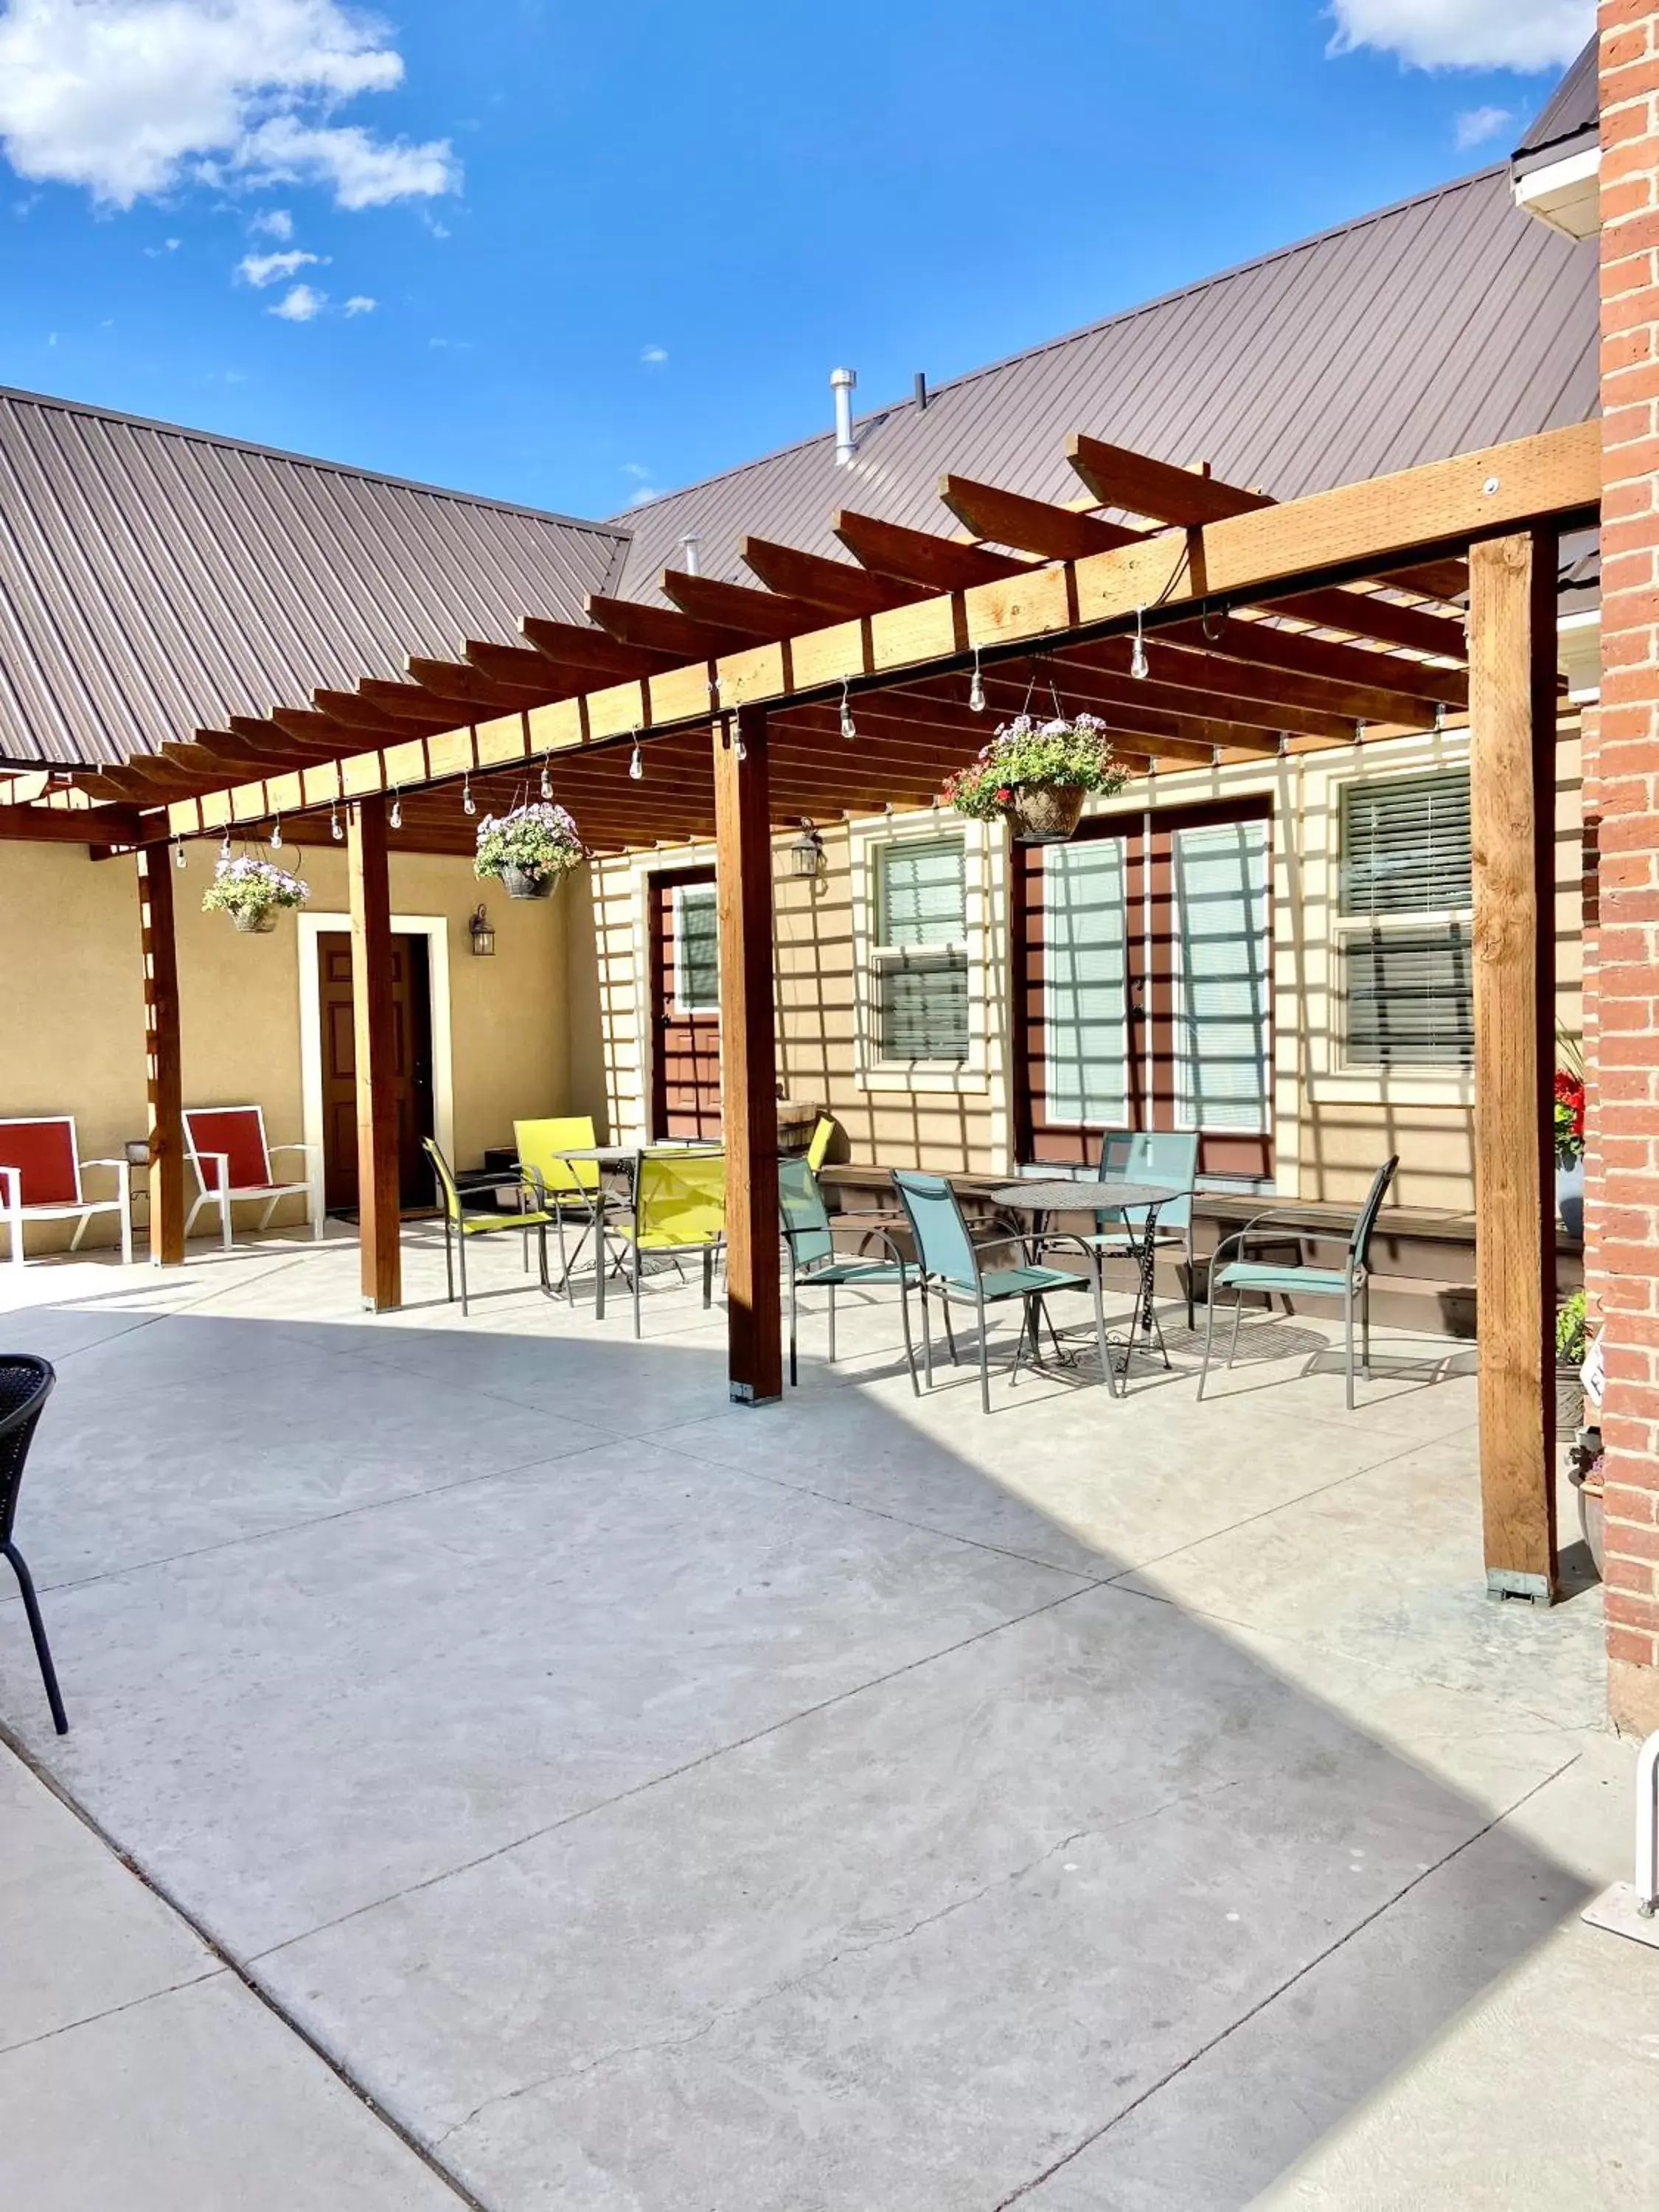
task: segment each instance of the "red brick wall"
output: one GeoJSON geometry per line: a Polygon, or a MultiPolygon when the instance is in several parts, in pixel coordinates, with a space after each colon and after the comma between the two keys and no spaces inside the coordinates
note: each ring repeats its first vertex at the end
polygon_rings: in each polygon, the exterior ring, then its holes
{"type": "Polygon", "coordinates": [[[1585,802],[1599,862],[1595,899],[1587,922],[1587,1058],[1591,1061],[1593,1139],[1587,1158],[1587,1281],[1605,1320],[1606,1585],[1611,1712],[1623,1728],[1659,1729],[1659,9],[1650,0],[1603,0],[1600,9],[1601,112],[1601,382],[1604,422],[1602,692],[1598,732],[1586,736],[1585,802]]]}

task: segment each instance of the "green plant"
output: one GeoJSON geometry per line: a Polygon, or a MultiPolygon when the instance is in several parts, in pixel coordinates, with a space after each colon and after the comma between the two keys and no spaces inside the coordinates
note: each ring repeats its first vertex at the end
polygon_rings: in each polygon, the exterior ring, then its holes
{"type": "Polygon", "coordinates": [[[1042,722],[1023,714],[999,730],[973,763],[947,778],[939,793],[942,800],[969,818],[988,820],[1010,812],[1015,805],[1017,786],[1066,787],[1109,795],[1120,790],[1128,780],[1128,770],[1113,757],[1106,724],[1085,713],[1042,722]]]}
{"type": "Polygon", "coordinates": [[[1555,1338],[1558,1359],[1564,1364],[1576,1368],[1583,1364],[1587,1350],[1587,1304],[1585,1292],[1582,1288],[1571,1292],[1557,1314],[1555,1338]]]}
{"type": "Polygon", "coordinates": [[[480,878],[502,877],[508,869],[516,869],[532,878],[556,876],[574,866],[586,855],[572,817],[562,805],[540,802],[515,807],[502,817],[486,816],[477,830],[474,874],[480,878]]]}
{"type": "Polygon", "coordinates": [[[301,906],[310,898],[310,888],[302,879],[270,862],[245,854],[234,856],[222,854],[217,862],[214,878],[203,896],[203,910],[246,915],[301,906]]]}

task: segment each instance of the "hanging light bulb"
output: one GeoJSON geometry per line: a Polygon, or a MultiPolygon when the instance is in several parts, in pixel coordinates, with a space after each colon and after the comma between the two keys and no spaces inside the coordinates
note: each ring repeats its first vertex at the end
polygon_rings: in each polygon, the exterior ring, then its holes
{"type": "Polygon", "coordinates": [[[539,782],[539,797],[544,801],[550,801],[553,796],[548,764],[544,761],[541,769],[539,782]]]}
{"type": "Polygon", "coordinates": [[[177,840],[175,843],[175,863],[178,869],[182,872],[186,868],[186,857],[183,840],[177,840]]]}
{"type": "Polygon", "coordinates": [[[969,689],[968,702],[970,711],[977,714],[985,711],[986,699],[980,665],[980,648],[975,648],[973,672],[969,689]]]}
{"type": "Polygon", "coordinates": [[[331,804],[331,835],[333,842],[341,842],[345,835],[339,818],[337,801],[331,804]]]}
{"type": "Polygon", "coordinates": [[[1363,743],[1365,726],[1364,719],[1356,719],[1354,726],[1353,742],[1356,747],[1363,743]]]}
{"type": "Polygon", "coordinates": [[[744,737],[741,719],[736,724],[735,748],[735,757],[739,763],[745,762],[748,757],[748,749],[744,737]]]}
{"type": "Polygon", "coordinates": [[[637,737],[634,740],[628,772],[630,779],[635,781],[642,780],[644,772],[641,744],[637,737]]]}
{"type": "Polygon", "coordinates": [[[220,861],[228,861],[231,856],[231,842],[228,831],[222,835],[219,854],[220,861]]]}
{"type": "Polygon", "coordinates": [[[394,788],[394,795],[389,817],[389,826],[395,830],[402,827],[401,796],[400,790],[394,788]]]}
{"type": "Polygon", "coordinates": [[[273,850],[282,850],[283,843],[280,813],[274,817],[270,844],[273,850]]]}
{"type": "Polygon", "coordinates": [[[1434,731],[1437,735],[1443,734],[1445,727],[1445,706],[1443,702],[1438,702],[1435,705],[1434,731]]]}
{"type": "Polygon", "coordinates": [[[470,773],[464,777],[463,810],[465,814],[470,817],[476,815],[477,806],[470,788],[470,773]]]}
{"type": "Polygon", "coordinates": [[[848,681],[844,678],[840,711],[840,735],[845,740],[850,742],[856,738],[858,732],[850,702],[848,681]]]}
{"type": "Polygon", "coordinates": [[[1145,680],[1150,672],[1142,627],[1143,610],[1138,607],[1136,617],[1136,629],[1130,662],[1130,674],[1133,679],[1145,680]]]}

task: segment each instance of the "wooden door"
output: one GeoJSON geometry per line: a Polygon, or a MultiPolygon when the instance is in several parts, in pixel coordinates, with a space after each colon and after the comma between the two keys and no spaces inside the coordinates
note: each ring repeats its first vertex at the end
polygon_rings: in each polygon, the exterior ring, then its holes
{"type": "Polygon", "coordinates": [[[720,1134],[720,1060],[719,945],[714,869],[702,868],[653,875],[649,890],[653,1030],[651,1134],[655,1139],[712,1139],[720,1134]]]}
{"type": "Polygon", "coordinates": [[[1016,1043],[1021,1158],[1091,1165],[1103,1129],[1199,1130],[1200,1174],[1259,1182],[1271,1180],[1272,981],[1270,803],[1252,800],[1091,821],[1067,846],[1018,848],[1013,909],[1016,1043]]]}
{"type": "MultiPolygon", "coordinates": [[[[432,1177],[420,1143],[434,1128],[428,943],[424,936],[394,933],[392,949],[394,1036],[394,1085],[397,1105],[400,1200],[406,1208],[429,1206],[433,1200],[432,1177]]],[[[353,997],[349,934],[319,933],[318,942],[321,1043],[325,1208],[331,1211],[355,1212],[359,1197],[353,997]]]]}

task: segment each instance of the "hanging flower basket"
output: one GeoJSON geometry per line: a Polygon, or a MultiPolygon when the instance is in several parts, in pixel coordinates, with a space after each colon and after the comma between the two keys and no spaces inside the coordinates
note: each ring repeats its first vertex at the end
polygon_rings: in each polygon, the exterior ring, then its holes
{"type": "Polygon", "coordinates": [[[241,933],[270,933],[282,910],[303,905],[310,897],[310,888],[302,879],[270,862],[245,854],[234,856],[221,854],[212,881],[203,897],[204,911],[228,913],[234,927],[241,933]]]}
{"type": "Polygon", "coordinates": [[[474,873],[478,878],[499,878],[511,899],[549,898],[567,872],[587,856],[572,817],[563,807],[545,801],[517,806],[501,817],[486,816],[477,830],[474,873]]]}
{"type": "Polygon", "coordinates": [[[1113,795],[1128,781],[1128,770],[1114,757],[1105,723],[1087,713],[1040,721],[1024,714],[1001,727],[973,763],[946,779],[940,799],[969,819],[1008,819],[1021,842],[1065,842],[1075,831],[1089,794],[1113,795]]]}
{"type": "Polygon", "coordinates": [[[1554,1079],[1554,1128],[1557,1206],[1562,1224],[1571,1236],[1582,1237],[1583,1222],[1583,1164],[1585,1114],[1585,1087],[1581,1072],[1569,1066],[1557,1068],[1554,1079]]]}

